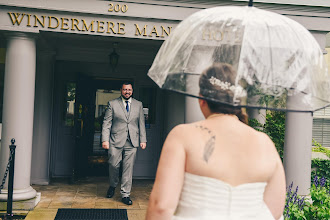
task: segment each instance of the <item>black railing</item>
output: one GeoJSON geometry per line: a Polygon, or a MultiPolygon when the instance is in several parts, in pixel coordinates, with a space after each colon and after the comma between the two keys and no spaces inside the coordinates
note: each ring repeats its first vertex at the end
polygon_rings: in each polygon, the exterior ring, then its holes
{"type": "Polygon", "coordinates": [[[7,213],[5,217],[5,219],[12,219],[13,215],[12,213],[13,195],[14,175],[15,154],[16,145],[13,144],[15,144],[15,140],[14,137],[11,141],[11,145],[9,146],[10,150],[10,153],[8,163],[6,167],[6,170],[0,186],[0,193],[4,186],[9,171],[8,188],[7,209],[7,213]]]}

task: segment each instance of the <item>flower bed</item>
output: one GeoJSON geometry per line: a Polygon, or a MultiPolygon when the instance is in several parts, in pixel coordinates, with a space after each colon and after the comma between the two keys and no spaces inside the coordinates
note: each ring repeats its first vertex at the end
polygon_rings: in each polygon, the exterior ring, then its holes
{"type": "Polygon", "coordinates": [[[319,178],[315,176],[310,192],[311,201],[307,201],[306,197],[302,197],[298,195],[298,185],[295,191],[292,191],[292,187],[293,183],[288,187],[287,192],[286,204],[284,212],[284,216],[285,220],[299,220],[303,219],[308,220],[330,220],[330,192],[329,187],[326,186],[326,177],[319,178]]]}

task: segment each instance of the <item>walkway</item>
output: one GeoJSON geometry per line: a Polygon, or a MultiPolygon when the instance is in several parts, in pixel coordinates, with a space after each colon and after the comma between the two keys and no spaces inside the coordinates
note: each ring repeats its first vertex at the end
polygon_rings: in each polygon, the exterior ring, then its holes
{"type": "Polygon", "coordinates": [[[131,194],[131,198],[134,205],[128,206],[121,202],[120,191],[119,187],[116,188],[115,196],[113,198],[109,199],[105,197],[108,187],[108,178],[104,177],[89,177],[84,180],[79,181],[74,184],[70,184],[65,180],[57,180],[46,186],[41,186],[33,185],[33,188],[37,190],[37,192],[41,192],[41,200],[37,206],[33,211],[30,211],[25,219],[28,220],[52,220],[55,218],[58,208],[91,208],[99,209],[112,208],[127,209],[128,216],[129,220],[144,220],[148,202],[148,200],[154,180],[133,180],[133,185],[131,194]]]}

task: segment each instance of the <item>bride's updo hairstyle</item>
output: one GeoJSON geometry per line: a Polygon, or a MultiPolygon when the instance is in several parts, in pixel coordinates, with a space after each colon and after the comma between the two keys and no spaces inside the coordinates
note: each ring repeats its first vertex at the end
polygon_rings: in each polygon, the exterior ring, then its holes
{"type": "MultiPolygon", "coordinates": [[[[229,87],[236,84],[235,83],[236,72],[230,64],[224,63],[216,63],[210,67],[203,72],[200,77],[199,82],[200,90],[200,94],[204,97],[209,97],[216,100],[220,100],[227,103],[232,103],[234,98],[234,93],[229,87]]],[[[226,104],[211,101],[206,99],[206,101],[212,113],[218,113],[236,115],[239,119],[241,121],[246,124],[248,123],[248,119],[247,115],[243,112],[241,107],[236,107],[226,104]]]]}

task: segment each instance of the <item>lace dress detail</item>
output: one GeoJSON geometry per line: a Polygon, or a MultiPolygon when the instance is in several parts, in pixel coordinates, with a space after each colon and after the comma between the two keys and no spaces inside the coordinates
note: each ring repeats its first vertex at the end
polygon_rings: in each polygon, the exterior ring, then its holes
{"type": "Polygon", "coordinates": [[[217,179],[193,174],[189,173],[185,173],[185,177],[183,187],[177,209],[171,220],[211,220],[215,219],[242,220],[275,220],[264,201],[263,196],[267,182],[246,183],[234,187],[229,184],[217,179]]]}

